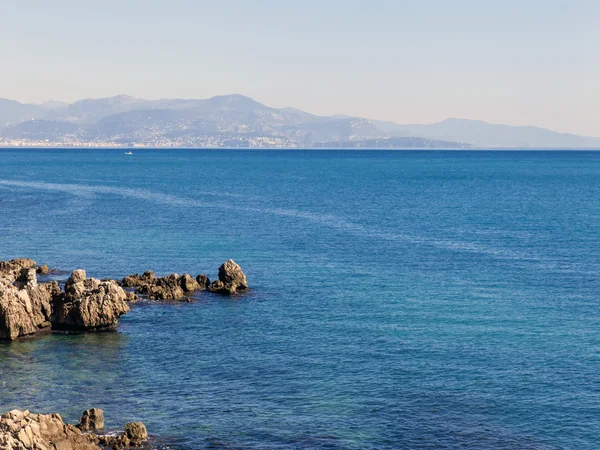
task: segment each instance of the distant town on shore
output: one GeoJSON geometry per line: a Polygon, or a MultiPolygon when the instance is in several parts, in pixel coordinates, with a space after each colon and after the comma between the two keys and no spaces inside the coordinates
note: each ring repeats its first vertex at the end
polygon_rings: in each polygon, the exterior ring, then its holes
{"type": "Polygon", "coordinates": [[[492,124],[477,120],[453,119],[426,125],[406,125],[346,116],[318,116],[293,108],[272,108],[243,95],[225,95],[202,100],[173,99],[145,100],[122,95],[116,97],[80,100],[74,103],[50,102],[39,104],[25,104],[12,100],[0,99],[0,147],[137,147],[160,148],[383,148],[477,149],[496,148],[521,149],[600,149],[600,138],[573,135],[531,126],[513,126],[492,124]]]}

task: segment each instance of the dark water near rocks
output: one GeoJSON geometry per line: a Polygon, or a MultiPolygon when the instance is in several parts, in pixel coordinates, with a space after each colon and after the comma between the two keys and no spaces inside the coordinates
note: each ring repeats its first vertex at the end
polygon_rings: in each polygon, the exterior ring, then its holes
{"type": "Polygon", "coordinates": [[[60,413],[73,422],[86,407],[104,408],[108,426],[116,429],[131,420],[143,420],[163,448],[192,449],[215,448],[250,449],[298,448],[359,449],[367,448],[600,449],[600,152],[472,152],[136,151],[132,157],[114,150],[0,150],[0,260],[23,255],[65,270],[84,267],[90,275],[116,277],[153,268],[157,273],[207,273],[214,278],[218,265],[231,257],[244,267],[253,290],[243,297],[229,299],[200,294],[190,304],[141,304],[122,318],[118,334],[49,335],[0,346],[0,410],[21,408],[60,413]]]}

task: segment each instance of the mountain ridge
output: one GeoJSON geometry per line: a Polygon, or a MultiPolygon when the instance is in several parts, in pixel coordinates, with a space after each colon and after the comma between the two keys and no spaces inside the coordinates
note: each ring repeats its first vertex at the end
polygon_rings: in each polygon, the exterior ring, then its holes
{"type": "Polygon", "coordinates": [[[273,108],[242,94],[219,95],[205,99],[166,99],[148,100],[122,94],[111,97],[81,99],[71,104],[51,101],[40,104],[31,104],[0,98],[0,146],[41,143],[70,145],[101,144],[179,147],[215,147],[234,146],[263,147],[368,147],[376,145],[386,148],[432,148],[437,145],[441,148],[600,148],[600,138],[561,133],[534,126],[514,126],[490,123],[479,120],[452,118],[430,124],[402,124],[343,115],[320,116],[291,107],[273,108]]]}

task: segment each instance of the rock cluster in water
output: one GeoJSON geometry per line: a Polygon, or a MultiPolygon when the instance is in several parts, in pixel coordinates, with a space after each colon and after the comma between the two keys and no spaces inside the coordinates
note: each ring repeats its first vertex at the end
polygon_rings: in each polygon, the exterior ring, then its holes
{"type": "Polygon", "coordinates": [[[13,340],[20,336],[33,334],[51,325],[53,306],[53,300],[62,292],[57,282],[37,284],[35,261],[24,259],[19,259],[6,262],[0,262],[0,340],[13,340]]]}
{"type": "Polygon", "coordinates": [[[54,298],[54,304],[53,327],[58,330],[75,330],[79,331],[94,330],[108,330],[116,328],[119,317],[129,311],[129,307],[126,302],[127,296],[125,291],[114,280],[102,281],[92,278],[87,278],[85,270],[75,270],[66,282],[64,292],[54,298]]]}
{"type": "Polygon", "coordinates": [[[248,290],[247,278],[239,265],[230,259],[220,267],[218,273],[218,279],[211,283],[209,278],[205,275],[201,274],[194,278],[188,274],[181,275],[175,274],[163,277],[156,277],[152,271],[146,271],[142,275],[136,274],[130,275],[122,279],[120,285],[127,288],[134,288],[136,294],[141,295],[153,300],[179,300],[188,297],[195,292],[206,290],[215,293],[225,295],[231,295],[248,290]]]}
{"type": "Polygon", "coordinates": [[[156,277],[153,272],[148,271],[141,275],[129,275],[119,282],[112,280],[100,280],[88,278],[84,270],[75,270],[64,285],[64,292],[57,282],[38,283],[37,274],[50,274],[48,266],[36,266],[35,261],[28,259],[15,259],[10,261],[0,261],[0,340],[11,340],[47,329],[62,331],[104,331],[116,329],[120,316],[129,312],[128,302],[137,301],[140,297],[152,300],[179,300],[188,299],[193,293],[204,290],[222,295],[233,295],[248,289],[246,277],[239,265],[231,260],[226,262],[219,268],[218,279],[211,283],[206,275],[198,275],[195,279],[187,273],[181,276],[174,274],[163,277],[156,277]],[[133,289],[133,292],[127,292],[124,288],[133,289]]]}
{"type": "Polygon", "coordinates": [[[65,424],[60,414],[34,414],[27,411],[14,410],[0,416],[0,450],[95,450],[107,448],[117,450],[142,446],[148,438],[147,430],[141,422],[126,423],[123,432],[116,435],[103,435],[96,432],[104,428],[104,416],[102,410],[96,408],[84,412],[80,422],[77,426],[65,424]]]}

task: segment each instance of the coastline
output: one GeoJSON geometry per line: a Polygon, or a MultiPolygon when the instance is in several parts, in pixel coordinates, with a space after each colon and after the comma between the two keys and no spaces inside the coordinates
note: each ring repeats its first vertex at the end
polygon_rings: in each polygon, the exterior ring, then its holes
{"type": "Polygon", "coordinates": [[[529,148],[519,147],[475,147],[471,148],[459,147],[446,147],[442,148],[428,147],[390,147],[386,148],[378,147],[307,147],[300,146],[294,147],[193,147],[167,146],[141,146],[119,145],[92,145],[88,146],[82,145],[46,145],[15,146],[0,145],[0,151],[5,150],[108,150],[148,151],[159,150],[218,151],[277,151],[285,152],[312,151],[316,152],[325,151],[352,151],[359,152],[363,151],[374,152],[412,152],[462,152],[467,153],[492,152],[600,152],[600,147],[533,147],[529,148]]]}
{"type": "Polygon", "coordinates": [[[125,424],[122,431],[116,431],[104,430],[104,412],[100,409],[95,408],[84,411],[78,424],[74,425],[65,423],[59,413],[43,414],[32,413],[28,410],[23,411],[13,410],[0,415],[0,450],[97,450],[109,448],[113,450],[121,450],[131,448],[140,448],[148,442],[149,435],[143,422],[129,422],[125,424]]]}
{"type": "MultiPolygon", "coordinates": [[[[0,262],[0,344],[22,339],[34,339],[38,336],[57,333],[116,332],[120,316],[130,312],[129,304],[141,301],[187,302],[195,292],[206,291],[221,295],[234,295],[248,290],[247,278],[239,266],[230,259],[219,268],[218,278],[211,283],[208,277],[201,274],[194,278],[187,274],[180,276],[175,274],[157,278],[150,270],[141,275],[135,274],[126,276],[121,280],[87,278],[86,272],[80,269],[73,271],[64,284],[48,280],[66,273],[24,258],[0,262]]],[[[142,446],[149,438],[145,425],[140,422],[126,423],[122,432],[104,434],[100,433],[104,427],[104,414],[101,409],[95,408],[84,412],[78,425],[65,424],[60,414],[33,414],[28,411],[13,410],[0,415],[0,450],[34,449],[39,450],[88,450],[108,448],[118,450],[142,446]]]]}
{"type": "Polygon", "coordinates": [[[40,265],[28,258],[16,258],[9,261],[0,261],[0,339],[9,341],[47,331],[66,332],[115,331],[120,317],[130,311],[128,304],[144,300],[186,302],[194,293],[202,291],[227,296],[235,295],[249,290],[246,276],[239,265],[230,259],[219,267],[217,280],[211,282],[208,276],[199,273],[195,278],[188,274],[180,275],[176,273],[158,278],[152,271],[124,276],[122,280],[88,278],[84,269],[74,270],[64,284],[49,280],[46,276],[60,272],[45,265],[40,265]]]}

